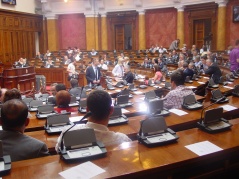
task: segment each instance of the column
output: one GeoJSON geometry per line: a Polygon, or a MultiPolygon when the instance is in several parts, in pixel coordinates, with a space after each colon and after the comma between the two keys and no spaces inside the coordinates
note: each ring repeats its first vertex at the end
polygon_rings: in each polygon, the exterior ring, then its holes
{"type": "Polygon", "coordinates": [[[217,28],[217,35],[216,46],[216,50],[225,50],[226,48],[226,7],[227,1],[221,0],[220,2],[216,2],[219,4],[218,11],[217,28]]]}
{"type": "Polygon", "coordinates": [[[54,15],[55,16],[47,16],[47,33],[48,49],[51,51],[58,51],[59,49],[58,31],[57,23],[58,19],[58,17],[54,15]]]}
{"type": "Polygon", "coordinates": [[[98,30],[98,20],[96,16],[97,15],[91,15],[89,14],[84,16],[86,16],[86,38],[87,50],[89,50],[93,49],[97,50],[99,49],[99,45],[98,30]]]}
{"type": "Polygon", "coordinates": [[[145,31],[145,12],[143,11],[139,11],[139,38],[138,36],[139,40],[139,50],[146,49],[146,38],[145,34],[146,36],[145,31]]]}
{"type": "Polygon", "coordinates": [[[102,14],[101,17],[101,46],[102,50],[108,50],[108,40],[107,25],[107,19],[106,14],[102,14]]]}
{"type": "Polygon", "coordinates": [[[184,7],[182,6],[178,7],[177,8],[178,12],[177,13],[177,39],[180,39],[180,44],[179,48],[182,48],[184,43],[184,7]]]}

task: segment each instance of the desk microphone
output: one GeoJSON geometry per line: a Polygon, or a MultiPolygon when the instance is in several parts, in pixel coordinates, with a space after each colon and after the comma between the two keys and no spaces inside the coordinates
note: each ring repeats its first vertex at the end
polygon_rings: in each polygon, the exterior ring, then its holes
{"type": "Polygon", "coordinates": [[[204,110],[213,105],[219,102],[220,101],[225,99],[224,95],[223,97],[220,98],[216,100],[216,101],[209,105],[203,108],[201,112],[200,125],[202,123],[203,119],[202,117],[204,110]]]}
{"type": "MultiPolygon", "coordinates": [[[[59,146],[61,146],[61,150],[65,149],[64,148],[64,146],[63,142],[64,136],[68,131],[76,125],[76,122],[75,124],[68,128],[62,135],[61,141],[61,145],[59,146]]],[[[78,121],[77,123],[79,123],[85,119],[92,115],[93,114],[89,111],[90,112],[87,112],[85,116],[78,121]]]]}

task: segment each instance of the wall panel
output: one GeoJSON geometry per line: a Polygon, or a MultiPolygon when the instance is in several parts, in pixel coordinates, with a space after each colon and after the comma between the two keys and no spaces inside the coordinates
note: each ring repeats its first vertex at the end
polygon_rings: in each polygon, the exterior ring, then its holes
{"type": "Polygon", "coordinates": [[[36,53],[35,48],[35,32],[42,32],[42,25],[43,21],[41,15],[30,14],[13,11],[3,10],[1,10],[0,13],[0,57],[0,62],[1,61],[7,66],[12,66],[13,63],[21,57],[29,59],[34,58],[36,53]]]}
{"type": "Polygon", "coordinates": [[[172,41],[176,39],[177,31],[177,10],[174,8],[169,8],[165,9],[161,9],[151,10],[146,11],[145,15],[146,35],[146,48],[150,48],[151,45],[156,45],[157,43],[160,47],[161,45],[164,47],[169,47],[172,41]]]}
{"type": "Polygon", "coordinates": [[[69,47],[75,47],[75,46],[85,50],[86,48],[86,27],[85,16],[82,14],[69,14],[65,15],[60,15],[58,19],[59,35],[60,49],[66,49],[69,47]]]}

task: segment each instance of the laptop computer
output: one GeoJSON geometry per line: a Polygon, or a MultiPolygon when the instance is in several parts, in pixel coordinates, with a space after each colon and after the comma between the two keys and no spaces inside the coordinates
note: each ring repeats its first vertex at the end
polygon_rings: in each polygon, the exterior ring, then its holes
{"type": "Polygon", "coordinates": [[[109,119],[108,126],[122,124],[128,123],[128,118],[123,114],[122,113],[121,107],[117,106],[114,106],[114,110],[112,114],[111,114],[109,119]]]}
{"type": "Polygon", "coordinates": [[[165,120],[162,116],[153,116],[155,117],[151,117],[142,121],[141,122],[140,130],[138,134],[138,140],[141,144],[142,143],[147,146],[161,145],[177,141],[178,137],[179,138],[174,131],[167,127],[165,120]]]}
{"type": "Polygon", "coordinates": [[[223,95],[219,89],[216,89],[211,91],[212,95],[211,100],[212,102],[223,103],[227,102],[230,100],[225,96],[223,95]]]}
{"type": "Polygon", "coordinates": [[[161,99],[156,99],[158,100],[153,100],[148,102],[148,114],[154,116],[166,116],[170,114],[170,113],[167,109],[162,106],[164,106],[163,104],[163,100],[161,99]]]}
{"type": "Polygon", "coordinates": [[[47,118],[48,116],[56,114],[56,111],[55,113],[53,105],[41,105],[43,106],[38,106],[37,111],[36,117],[39,119],[47,118]]]}
{"type": "Polygon", "coordinates": [[[150,91],[145,93],[145,99],[144,100],[148,102],[149,101],[155,100],[159,99],[154,90],[152,90],[150,91]]]}
{"type": "Polygon", "coordinates": [[[28,108],[30,112],[36,112],[38,110],[38,106],[42,106],[43,105],[43,101],[39,100],[32,100],[29,104],[29,108],[28,108]]]}
{"type": "Polygon", "coordinates": [[[210,133],[217,132],[229,129],[232,125],[226,119],[222,118],[223,114],[223,108],[216,108],[214,109],[208,110],[206,111],[204,116],[204,120],[198,123],[200,128],[210,133]]]}
{"type": "Polygon", "coordinates": [[[132,106],[134,104],[131,102],[129,102],[129,95],[119,95],[117,98],[117,106],[124,107],[132,106]]]}
{"type": "Polygon", "coordinates": [[[130,91],[137,91],[137,88],[135,88],[134,84],[130,84],[128,88],[129,88],[130,91]]]}
{"type": "Polygon", "coordinates": [[[195,95],[187,95],[189,96],[185,96],[183,102],[182,107],[185,109],[191,110],[195,110],[199,109],[203,107],[203,105],[196,100],[195,95]]]}
{"type": "Polygon", "coordinates": [[[76,96],[71,96],[71,100],[69,105],[70,107],[79,106],[79,102],[76,100],[76,96]]]}

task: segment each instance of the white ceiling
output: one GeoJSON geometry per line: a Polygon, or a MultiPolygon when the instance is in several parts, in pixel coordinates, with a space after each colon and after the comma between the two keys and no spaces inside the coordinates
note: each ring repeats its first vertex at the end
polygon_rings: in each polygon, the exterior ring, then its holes
{"type": "Polygon", "coordinates": [[[83,13],[87,16],[92,16],[96,14],[106,14],[107,12],[120,11],[136,10],[140,12],[144,12],[145,10],[150,9],[164,8],[173,7],[182,10],[184,6],[189,5],[205,3],[214,2],[222,5],[226,4],[228,0],[68,0],[68,2],[64,2],[64,0],[35,0],[38,1],[41,7],[36,8],[41,9],[40,13],[44,14],[48,18],[56,18],[60,14],[83,13]]]}

